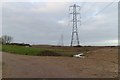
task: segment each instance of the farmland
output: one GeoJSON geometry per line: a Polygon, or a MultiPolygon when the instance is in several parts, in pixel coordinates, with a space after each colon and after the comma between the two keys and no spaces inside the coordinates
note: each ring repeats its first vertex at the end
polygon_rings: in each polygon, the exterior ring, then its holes
{"type": "Polygon", "coordinates": [[[118,48],[116,47],[75,47],[69,47],[67,46],[63,47],[44,45],[33,45],[32,47],[16,46],[8,46],[3,45],[3,49],[1,50],[5,51],[3,53],[3,77],[5,78],[9,77],[14,78],[113,78],[118,77],[118,48]],[[81,53],[81,52],[85,54],[85,58],[79,58],[71,57],[71,55],[79,53],[81,53]],[[44,55],[43,55],[44,53],[44,52],[49,53],[44,55]],[[54,54],[54,56],[50,55],[49,54],[54,54]],[[38,55],[38,53],[41,54],[43,54],[42,55],[38,55]],[[55,55],[56,53],[60,55],[56,56],[58,55],[55,55]],[[14,47],[15,49],[15,50],[13,49],[14,47]],[[32,54],[33,53],[35,54],[32,54]],[[19,54],[21,55],[18,55],[19,54]]]}
{"type": "Polygon", "coordinates": [[[96,46],[92,47],[73,47],[65,46],[61,47],[57,46],[43,45],[34,45],[31,47],[20,46],[14,45],[2,45],[2,50],[3,52],[7,52],[17,54],[24,55],[39,56],[66,56],[71,57],[76,54],[81,53],[87,54],[90,50],[91,51],[103,48],[105,47],[94,47],[96,46]]]}
{"type": "Polygon", "coordinates": [[[73,47],[75,48],[71,47],[67,47],[69,46],[63,47],[59,47],[55,46],[57,47],[53,46],[43,46],[33,45],[33,47],[18,46],[14,45],[3,45],[2,47],[2,51],[7,52],[13,53],[16,54],[26,55],[39,56],[67,56],[72,57],[72,55],[80,53],[84,52],[82,53],[87,53],[89,51],[95,49],[93,48],[88,47],[84,47],[78,48],[80,47],[73,47]]]}

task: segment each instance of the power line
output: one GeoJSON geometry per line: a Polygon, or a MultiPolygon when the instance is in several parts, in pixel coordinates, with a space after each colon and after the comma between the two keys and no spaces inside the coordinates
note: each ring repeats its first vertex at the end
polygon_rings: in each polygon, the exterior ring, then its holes
{"type": "Polygon", "coordinates": [[[98,12],[93,16],[92,16],[82,23],[83,24],[84,24],[89,20],[95,16],[97,16],[99,14],[104,10],[113,4],[116,0],[114,0],[114,1],[105,6],[105,7],[98,12]]]}
{"type": "MultiPolygon", "coordinates": [[[[84,13],[87,11],[89,11],[91,8],[92,7],[97,3],[95,2],[91,5],[90,6],[87,10],[86,9],[84,13]]],[[[83,9],[83,8],[82,7],[82,9],[83,9]]]]}
{"type": "Polygon", "coordinates": [[[83,2],[81,5],[81,10],[86,4],[86,2],[83,2]]]}
{"type": "MultiPolygon", "coordinates": [[[[95,16],[99,14],[104,10],[110,6],[114,3],[114,1],[112,2],[106,6],[101,10],[97,13],[96,12],[95,16]]],[[[117,0],[115,0],[115,1],[116,1],[117,0]]]]}

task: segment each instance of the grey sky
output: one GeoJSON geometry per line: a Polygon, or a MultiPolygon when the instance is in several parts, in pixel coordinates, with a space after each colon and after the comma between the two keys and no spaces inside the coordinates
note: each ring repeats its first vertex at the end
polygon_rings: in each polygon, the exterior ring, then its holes
{"type": "MultiPolygon", "coordinates": [[[[68,15],[69,11],[68,10],[70,5],[75,4],[71,2],[5,2],[7,3],[3,3],[2,10],[2,25],[3,30],[2,34],[10,35],[10,36],[14,37],[14,42],[21,42],[33,44],[56,44],[60,41],[59,40],[62,33],[64,38],[64,44],[69,46],[71,38],[71,34],[72,26],[68,25],[68,19],[69,21],[68,15]]],[[[79,38],[82,45],[117,45],[118,37],[118,4],[119,3],[115,2],[111,5],[105,9],[97,15],[94,14],[98,13],[101,10],[107,5],[111,3],[109,2],[77,2],[76,4],[80,5],[82,7],[81,11],[82,19],[82,26],[78,26],[79,38]],[[87,19],[88,21],[84,23],[87,19]]]]}

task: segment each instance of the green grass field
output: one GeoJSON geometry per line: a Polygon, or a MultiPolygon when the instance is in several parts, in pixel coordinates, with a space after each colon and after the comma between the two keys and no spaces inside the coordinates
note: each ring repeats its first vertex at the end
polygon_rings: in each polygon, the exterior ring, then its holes
{"type": "Polygon", "coordinates": [[[4,52],[8,52],[16,54],[27,55],[40,56],[68,56],[71,57],[74,53],[75,55],[75,51],[73,52],[70,51],[57,48],[58,49],[50,48],[42,48],[28,47],[23,46],[9,45],[2,45],[2,51],[4,52]]]}
{"type": "Polygon", "coordinates": [[[97,49],[101,49],[98,47],[68,47],[70,46],[64,47],[66,46],[60,47],[47,46],[45,47],[40,45],[40,46],[25,47],[25,46],[10,45],[4,45],[0,46],[0,50],[1,49],[1,47],[3,52],[7,52],[17,54],[26,55],[41,56],[66,56],[70,57],[74,55],[75,54],[81,53],[81,52],[85,54],[89,51],[96,50],[97,49]]]}
{"type": "Polygon", "coordinates": [[[3,52],[7,52],[19,54],[28,55],[36,55],[42,51],[42,50],[34,48],[29,47],[31,48],[22,46],[8,45],[2,45],[2,50],[3,52]]]}

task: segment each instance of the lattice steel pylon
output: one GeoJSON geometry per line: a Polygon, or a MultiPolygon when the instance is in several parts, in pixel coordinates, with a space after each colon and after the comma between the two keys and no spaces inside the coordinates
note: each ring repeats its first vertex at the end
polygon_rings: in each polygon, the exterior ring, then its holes
{"type": "Polygon", "coordinates": [[[63,38],[63,34],[61,34],[60,41],[59,39],[58,46],[64,46],[63,38]]]}
{"type": "Polygon", "coordinates": [[[78,47],[79,45],[79,40],[77,26],[78,28],[78,23],[79,21],[81,26],[81,17],[80,10],[80,6],[79,6],[75,4],[69,7],[70,15],[72,18],[73,19],[69,22],[72,22],[72,27],[73,25],[72,31],[71,44],[70,46],[74,46],[73,45],[77,44],[78,47]]]}

